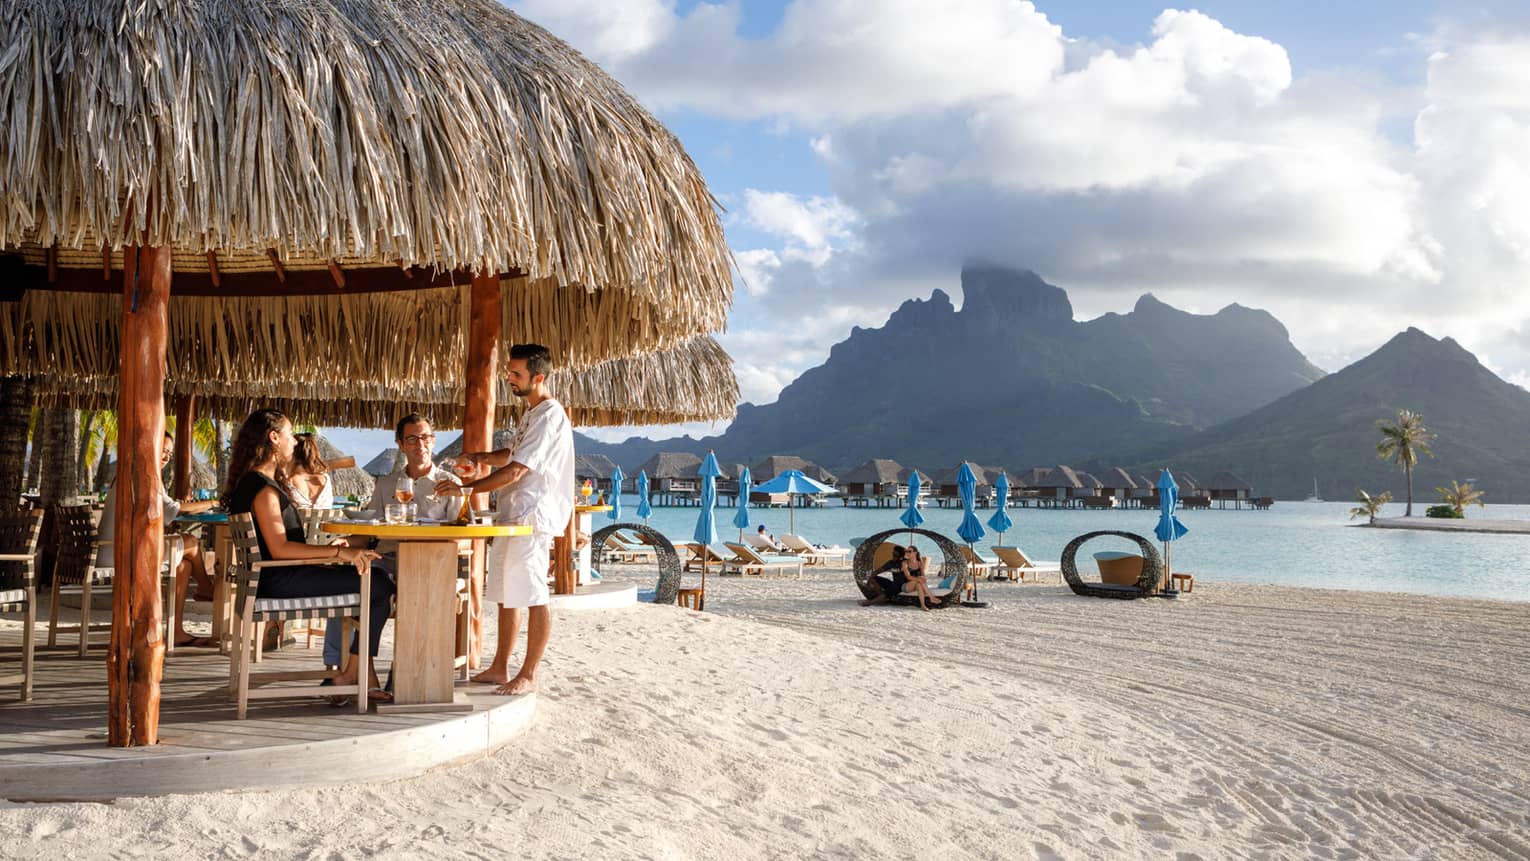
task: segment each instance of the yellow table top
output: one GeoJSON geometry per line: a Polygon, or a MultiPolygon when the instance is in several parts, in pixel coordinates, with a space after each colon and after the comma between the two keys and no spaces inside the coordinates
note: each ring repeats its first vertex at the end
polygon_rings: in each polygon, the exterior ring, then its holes
{"type": "Polygon", "coordinates": [[[604,512],[612,510],[612,506],[608,505],[575,505],[575,511],[579,513],[604,512]]]}
{"type": "Polygon", "coordinates": [[[321,531],[349,535],[360,535],[397,540],[448,540],[505,536],[531,535],[534,529],[528,525],[471,525],[461,526],[449,524],[441,525],[366,523],[339,521],[328,521],[321,524],[321,531]]]}

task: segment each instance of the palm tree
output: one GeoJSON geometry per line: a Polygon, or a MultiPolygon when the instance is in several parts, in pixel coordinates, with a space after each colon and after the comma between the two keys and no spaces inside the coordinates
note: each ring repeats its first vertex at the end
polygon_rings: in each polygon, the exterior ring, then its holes
{"type": "Polygon", "coordinates": [[[1394,421],[1378,420],[1377,426],[1383,437],[1377,445],[1377,454],[1380,459],[1397,462],[1404,470],[1407,482],[1407,504],[1404,517],[1410,516],[1413,497],[1412,472],[1418,463],[1420,455],[1433,456],[1429,444],[1437,437],[1424,427],[1421,416],[1408,410],[1400,410],[1394,421]]]}
{"type": "Polygon", "coordinates": [[[0,499],[12,506],[19,500],[25,477],[27,434],[33,395],[33,381],[31,377],[9,376],[0,381],[0,499]]]}
{"type": "Polygon", "coordinates": [[[1450,505],[1458,516],[1464,516],[1464,507],[1468,505],[1475,505],[1485,507],[1484,492],[1475,488],[1474,484],[1470,482],[1463,484],[1452,480],[1450,487],[1436,487],[1436,491],[1440,494],[1443,502],[1450,505]]]}
{"type": "Polygon", "coordinates": [[[1350,515],[1352,519],[1358,517],[1365,516],[1369,518],[1369,523],[1374,524],[1375,519],[1384,505],[1392,501],[1391,492],[1383,492],[1373,497],[1363,489],[1358,489],[1356,498],[1359,505],[1350,509],[1350,515]]]}

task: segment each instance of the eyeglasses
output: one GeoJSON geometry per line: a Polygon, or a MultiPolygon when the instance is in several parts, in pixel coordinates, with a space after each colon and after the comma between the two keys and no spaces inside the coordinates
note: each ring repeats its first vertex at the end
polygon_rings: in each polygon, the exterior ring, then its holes
{"type": "Polygon", "coordinates": [[[409,445],[414,445],[424,443],[428,443],[434,439],[434,434],[421,434],[417,435],[407,435],[402,438],[402,442],[409,445]]]}

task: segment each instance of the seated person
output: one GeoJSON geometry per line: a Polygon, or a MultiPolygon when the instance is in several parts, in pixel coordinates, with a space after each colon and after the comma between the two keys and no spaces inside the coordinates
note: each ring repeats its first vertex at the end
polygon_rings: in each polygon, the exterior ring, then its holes
{"type": "MultiPolygon", "coordinates": [[[[354,566],[354,570],[335,565],[310,565],[273,568],[262,573],[256,596],[263,598],[297,598],[352,593],[360,591],[359,572],[366,571],[379,555],[368,548],[351,546],[344,538],[326,546],[306,544],[301,516],[279,480],[291,459],[296,444],[290,420],[278,410],[257,410],[245,420],[234,440],[224,501],[231,514],[252,513],[262,558],[270,560],[342,560],[354,566]]],[[[370,581],[368,635],[372,656],[376,655],[389,614],[395,584],[386,576],[373,576],[370,581]]],[[[373,661],[369,670],[368,687],[375,690],[368,695],[386,703],[392,698],[379,687],[373,661]]],[[[332,678],[336,685],[355,684],[359,669],[354,663],[332,678]]]]}
{"type": "Polygon", "coordinates": [[[328,509],[333,508],[334,494],[331,478],[314,435],[309,432],[295,435],[296,442],[292,464],[287,476],[287,491],[292,500],[299,508],[311,508],[328,509]]]}
{"type": "Polygon", "coordinates": [[[906,549],[902,546],[893,546],[893,557],[871,574],[870,583],[879,590],[877,595],[860,601],[860,606],[883,605],[901,593],[906,579],[904,568],[906,549]],[[889,574],[891,578],[891,583],[878,575],[889,574]]]}
{"type": "MultiPolygon", "coordinates": [[[[195,535],[184,534],[183,558],[176,570],[175,603],[173,610],[176,647],[207,647],[214,644],[208,638],[194,637],[184,628],[184,606],[190,581],[195,580],[197,584],[197,599],[212,600],[213,584],[206,570],[199,541],[195,535]]],[[[99,546],[95,565],[101,568],[115,567],[113,542],[115,527],[116,490],[115,483],[107,494],[98,529],[99,546]]],[[[161,488],[165,530],[168,535],[173,532],[171,524],[181,513],[192,514],[204,512],[216,506],[216,501],[175,500],[161,488]]],[[[175,438],[166,432],[162,447],[160,465],[162,470],[173,459],[175,438]]]]}
{"type": "MultiPolygon", "coordinates": [[[[368,506],[375,518],[382,519],[386,504],[404,501],[399,491],[404,490],[416,507],[419,518],[451,522],[456,518],[462,502],[461,498],[440,496],[434,492],[438,481],[461,482],[450,470],[433,462],[433,446],[435,437],[431,423],[423,416],[411,413],[399,421],[395,431],[396,441],[405,458],[404,464],[389,474],[378,479],[368,506]]],[[[342,643],[341,624],[326,624],[323,655],[326,666],[339,666],[341,662],[342,643]]],[[[398,541],[379,541],[375,548],[382,558],[376,568],[390,575],[396,573],[398,541]]]]}
{"type": "Polygon", "coordinates": [[[906,549],[902,569],[904,583],[903,594],[918,594],[921,610],[929,610],[927,603],[939,600],[930,593],[927,581],[928,559],[921,554],[915,546],[911,544],[906,549]]]}
{"type": "Polygon", "coordinates": [[[767,550],[773,552],[784,552],[784,548],[779,545],[772,534],[771,535],[762,523],[758,528],[757,532],[752,538],[751,542],[756,549],[767,550]]]}

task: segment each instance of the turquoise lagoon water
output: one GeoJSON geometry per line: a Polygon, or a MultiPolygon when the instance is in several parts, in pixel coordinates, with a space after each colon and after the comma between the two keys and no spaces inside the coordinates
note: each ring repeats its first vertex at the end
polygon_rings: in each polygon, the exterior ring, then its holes
{"type": "MultiPolygon", "coordinates": [[[[1359,528],[1348,518],[1349,503],[1279,502],[1270,511],[1200,510],[1179,513],[1190,534],[1173,545],[1173,567],[1207,580],[1530,601],[1530,535],[1443,533],[1359,528]]],[[[1068,540],[1089,530],[1128,530],[1151,538],[1157,511],[1009,509],[1016,527],[1005,535],[1005,544],[1018,544],[1035,558],[1057,560],[1068,540]]],[[[797,532],[817,543],[848,545],[849,540],[899,526],[899,510],[846,508],[833,499],[820,508],[795,510],[797,532]]],[[[699,510],[694,508],[655,508],[649,524],[675,540],[690,538],[699,510]]],[[[962,514],[959,509],[924,508],[925,527],[953,537],[962,514]]],[[[1530,505],[1494,505],[1469,511],[1468,518],[1530,520],[1530,505]]],[[[789,530],[787,509],[751,508],[751,529],[761,523],[777,535],[789,530]]],[[[736,509],[717,509],[718,530],[724,541],[738,536],[731,522],[736,509]]],[[[1099,539],[1084,549],[1085,554],[1131,546],[1113,539],[1099,539]]],[[[635,498],[623,495],[623,520],[634,520],[635,498]]],[[[1389,505],[1385,516],[1401,515],[1402,505],[1389,505]]],[[[980,549],[997,541],[993,533],[979,543],[980,549]]],[[[977,512],[984,522],[992,513],[991,509],[977,512]]],[[[1415,501],[1416,512],[1430,503],[1415,501]]],[[[598,514],[597,526],[607,522],[598,514]]]]}

